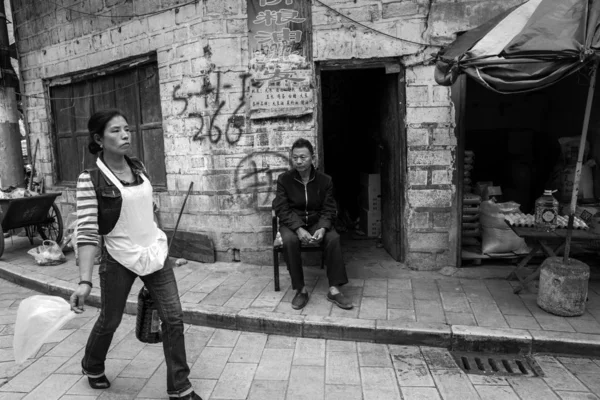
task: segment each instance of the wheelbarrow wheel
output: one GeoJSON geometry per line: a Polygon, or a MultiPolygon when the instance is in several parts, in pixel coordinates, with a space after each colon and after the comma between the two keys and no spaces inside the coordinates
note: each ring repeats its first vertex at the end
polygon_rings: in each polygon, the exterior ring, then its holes
{"type": "Polygon", "coordinates": [[[61,214],[59,208],[53,203],[49,211],[45,222],[38,225],[37,230],[43,240],[52,240],[59,244],[61,242],[63,235],[63,223],[61,214]]]}
{"type": "Polygon", "coordinates": [[[1,224],[0,226],[0,257],[2,256],[4,249],[4,234],[1,224]]]}

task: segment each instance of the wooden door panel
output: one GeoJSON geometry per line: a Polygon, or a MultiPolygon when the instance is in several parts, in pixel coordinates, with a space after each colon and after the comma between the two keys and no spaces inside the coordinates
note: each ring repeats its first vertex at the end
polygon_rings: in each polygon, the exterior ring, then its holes
{"type": "Polygon", "coordinates": [[[383,246],[395,260],[403,261],[402,209],[403,185],[404,179],[402,150],[403,146],[402,136],[403,132],[400,128],[402,120],[400,112],[400,97],[399,88],[401,80],[401,73],[385,74],[381,90],[382,100],[380,113],[381,133],[381,186],[382,208],[382,238],[383,246]]]}

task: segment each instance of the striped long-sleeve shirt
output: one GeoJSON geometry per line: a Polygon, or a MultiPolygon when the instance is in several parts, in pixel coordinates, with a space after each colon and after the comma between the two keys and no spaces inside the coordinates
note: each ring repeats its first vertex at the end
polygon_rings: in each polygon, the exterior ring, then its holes
{"type": "Polygon", "coordinates": [[[89,172],[84,172],[79,175],[77,186],[77,247],[88,245],[96,246],[99,242],[98,207],[98,203],[94,186],[91,178],[89,172]]]}

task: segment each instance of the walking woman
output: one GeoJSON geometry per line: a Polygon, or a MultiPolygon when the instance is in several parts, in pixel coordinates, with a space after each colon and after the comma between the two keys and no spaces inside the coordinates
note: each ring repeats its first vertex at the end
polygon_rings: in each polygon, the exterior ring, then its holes
{"type": "Polygon", "coordinates": [[[96,163],[97,169],[85,170],[79,177],[77,185],[77,241],[81,281],[71,297],[71,307],[77,313],[83,312],[83,306],[91,291],[95,249],[99,242],[100,235],[104,238],[100,268],[101,309],[99,317],[90,334],[82,362],[83,373],[88,377],[89,385],[95,389],[107,389],[111,385],[105,374],[105,360],[114,334],[121,321],[127,299],[134,281],[139,275],[156,303],[162,324],[164,354],[167,368],[167,391],[170,398],[202,400],[193,390],[188,378],[189,368],[186,359],[184,336],[183,314],[174,273],[167,261],[167,238],[154,221],[152,187],[143,165],[139,160],[126,156],[132,144],[127,119],[120,111],[111,109],[94,113],[87,123],[90,136],[89,151],[93,154],[99,153],[96,163]]]}

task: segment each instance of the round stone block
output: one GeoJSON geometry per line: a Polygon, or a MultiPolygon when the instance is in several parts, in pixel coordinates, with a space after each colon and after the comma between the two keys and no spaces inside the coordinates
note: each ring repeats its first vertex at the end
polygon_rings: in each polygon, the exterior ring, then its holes
{"type": "Polygon", "coordinates": [[[584,314],[588,290],[588,283],[590,276],[590,270],[589,266],[582,262],[574,259],[569,259],[569,264],[563,264],[563,257],[550,257],[543,262],[541,268],[537,303],[540,308],[550,313],[561,316],[578,316],[584,314]]]}

